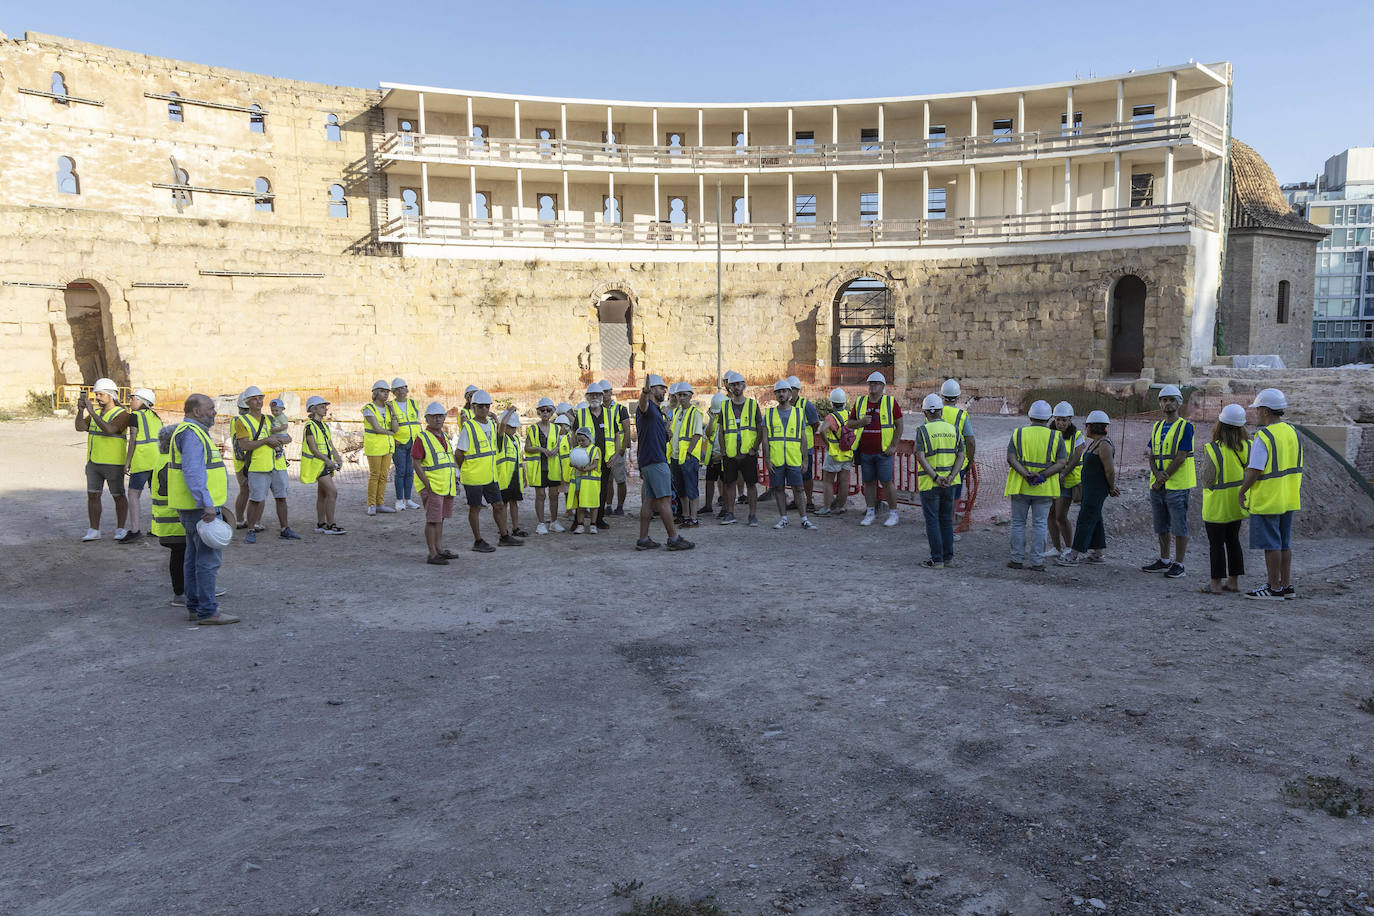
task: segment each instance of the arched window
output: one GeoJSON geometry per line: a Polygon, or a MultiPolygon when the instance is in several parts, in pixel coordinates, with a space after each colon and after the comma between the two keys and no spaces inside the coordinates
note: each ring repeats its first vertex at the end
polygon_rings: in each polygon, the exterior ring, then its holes
{"type": "Polygon", "coordinates": [[[742,197],[734,198],[733,209],[733,222],[737,224],[745,224],[749,222],[748,203],[746,198],[742,197]]]}
{"type": "Polygon", "coordinates": [[[411,188],[405,188],[401,190],[401,201],[402,217],[409,219],[414,219],[422,215],[418,190],[411,188]]]}
{"type": "Polygon", "coordinates": [[[895,326],[895,314],[892,292],[880,279],[872,277],[859,277],[843,286],[835,298],[835,348],[834,360],[837,365],[869,366],[874,365],[891,365],[893,360],[893,334],[895,326]]]}
{"type": "Polygon", "coordinates": [[[69,93],[65,81],[64,75],[59,71],[53,71],[51,79],[51,93],[56,96],[66,97],[69,93]]]}
{"type": "Polygon", "coordinates": [[[480,191],[474,193],[474,207],[472,215],[474,219],[490,219],[490,197],[488,192],[480,191]]]}
{"type": "Polygon", "coordinates": [[[402,151],[408,153],[413,152],[414,146],[413,123],[407,119],[402,119],[398,121],[398,129],[402,151]]]}
{"type": "Polygon", "coordinates": [[[254,198],[255,211],[271,213],[274,209],[273,199],[270,182],[264,177],[258,177],[255,181],[255,192],[258,196],[254,198]]]}
{"type": "Polygon", "coordinates": [[[687,221],[687,215],[685,198],[676,196],[670,198],[668,202],[669,208],[668,222],[674,224],[685,224],[687,221]]]}
{"type": "Polygon", "coordinates": [[[487,130],[486,126],[474,124],[472,128],[471,133],[471,148],[474,150],[484,150],[486,145],[487,130]]]}
{"type": "MultiPolygon", "coordinates": [[[[172,198],[175,203],[179,203],[179,209],[192,205],[192,193],[189,189],[176,188],[172,190],[172,198]]],[[[177,185],[190,185],[189,176],[186,170],[178,168],[175,171],[177,185]]]]}
{"type": "Polygon", "coordinates": [[[622,223],[620,201],[615,197],[607,195],[603,200],[603,223],[608,224],[617,224],[622,223]]]}
{"type": "Polygon", "coordinates": [[[168,102],[168,116],[169,122],[173,122],[180,123],[184,122],[184,110],[181,103],[179,94],[174,91],[167,94],[173,97],[177,100],[168,102]]]}
{"type": "Polygon", "coordinates": [[[341,142],[341,130],[337,114],[329,113],[326,118],[325,130],[327,141],[334,142],[341,142]]]}
{"type": "Polygon", "coordinates": [[[265,133],[265,114],[260,105],[255,103],[250,105],[249,122],[251,132],[261,134],[265,133]]]}
{"type": "Polygon", "coordinates": [[[76,195],[80,195],[80,184],[74,161],[71,157],[63,156],[58,158],[57,165],[57,185],[60,193],[76,195]]]}
{"type": "Polygon", "coordinates": [[[552,155],[553,149],[553,142],[556,137],[554,129],[549,128],[540,128],[536,130],[536,136],[538,140],[538,149],[541,156],[547,157],[552,155]]]}
{"type": "Polygon", "coordinates": [[[1290,300],[1290,281],[1284,280],[1279,282],[1278,289],[1276,316],[1277,323],[1282,324],[1287,324],[1289,320],[1290,300]]]}
{"type": "Polygon", "coordinates": [[[328,189],[329,197],[329,216],[333,218],[345,218],[349,217],[348,204],[343,186],[339,184],[331,184],[328,189]]]}
{"type": "Polygon", "coordinates": [[[674,131],[666,134],[666,143],[670,155],[680,155],[682,151],[682,133],[674,131]]]}
{"type": "Polygon", "coordinates": [[[537,197],[537,217],[540,222],[551,222],[557,220],[557,200],[555,195],[549,194],[539,194],[537,197]]]}

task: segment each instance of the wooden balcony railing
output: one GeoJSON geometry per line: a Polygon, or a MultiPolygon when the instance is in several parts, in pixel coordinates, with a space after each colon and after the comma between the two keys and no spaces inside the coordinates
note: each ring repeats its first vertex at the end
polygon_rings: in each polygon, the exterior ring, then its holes
{"type": "Polygon", "coordinates": [[[891,219],[866,223],[740,224],[641,222],[609,224],[599,222],[480,219],[435,216],[403,217],[390,220],[379,230],[379,241],[538,247],[655,248],[714,249],[719,228],[721,246],[730,249],[766,249],[942,245],[1133,231],[1156,231],[1192,227],[1215,231],[1214,214],[1186,204],[1087,211],[940,219],[891,219]]]}
{"type": "Polygon", "coordinates": [[[584,141],[462,137],[454,135],[402,133],[383,134],[378,139],[379,158],[385,163],[396,160],[476,164],[544,165],[549,167],[628,170],[641,169],[691,172],[852,167],[886,167],[909,164],[957,164],[992,158],[1031,160],[1100,151],[1116,151],[1149,144],[1202,144],[1220,154],[1224,135],[1220,127],[1191,114],[1138,123],[1115,123],[1077,128],[1070,132],[1061,129],[931,140],[918,139],[822,144],[804,148],[793,146],[676,147],[597,143],[584,141]]]}

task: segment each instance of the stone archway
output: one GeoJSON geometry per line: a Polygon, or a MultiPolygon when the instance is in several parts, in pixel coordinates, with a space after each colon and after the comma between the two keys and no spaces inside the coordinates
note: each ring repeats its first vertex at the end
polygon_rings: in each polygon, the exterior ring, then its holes
{"type": "Polygon", "coordinates": [[[629,283],[610,281],[599,285],[592,290],[592,307],[589,313],[589,344],[585,369],[595,378],[605,378],[618,388],[633,385],[637,370],[643,366],[644,336],[642,329],[642,315],[638,313],[639,296],[629,283]]]}
{"type": "Polygon", "coordinates": [[[1092,366],[1088,377],[1102,378],[1110,374],[1138,377],[1152,373],[1148,369],[1151,353],[1145,335],[1147,320],[1157,299],[1159,286],[1152,274],[1137,265],[1124,265],[1103,276],[1097,286],[1093,308],[1092,366]]]}
{"type": "Polygon", "coordinates": [[[858,281],[872,280],[882,284],[889,292],[894,313],[894,326],[891,333],[894,383],[904,382],[906,375],[906,350],[900,313],[906,300],[906,279],[889,268],[875,265],[847,268],[831,277],[820,291],[824,298],[817,305],[815,324],[816,382],[821,385],[836,384],[843,381],[844,372],[837,362],[837,336],[840,332],[837,303],[846,289],[858,281]]]}
{"type": "Polygon", "coordinates": [[[104,285],[94,280],[84,278],[71,281],[62,290],[60,302],[52,302],[50,323],[53,339],[54,382],[57,386],[90,385],[98,378],[107,377],[122,385],[128,385],[127,363],[122,359],[109,294],[104,285]]]}

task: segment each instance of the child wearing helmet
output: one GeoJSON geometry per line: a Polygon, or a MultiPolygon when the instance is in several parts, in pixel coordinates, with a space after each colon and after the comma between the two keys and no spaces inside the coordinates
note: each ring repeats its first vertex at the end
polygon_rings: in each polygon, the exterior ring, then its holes
{"type": "Polygon", "coordinates": [[[841,515],[845,513],[851,482],[851,472],[855,458],[857,435],[849,423],[850,413],[847,407],[847,394],[844,389],[836,387],[829,395],[830,412],[821,426],[821,437],[824,444],[825,455],[822,467],[822,491],[824,504],[815,512],[818,516],[841,515]]]}
{"type": "Polygon", "coordinates": [[[569,457],[573,467],[573,479],[568,504],[574,511],[574,525],[573,534],[597,534],[596,518],[602,507],[602,451],[595,444],[593,431],[587,427],[578,428],[575,437],[576,447],[569,457]]]}
{"type": "Polygon", "coordinates": [[[530,426],[525,438],[525,460],[528,483],[533,487],[536,519],[536,533],[541,535],[565,530],[557,520],[559,499],[558,495],[563,479],[560,445],[563,438],[554,420],[555,405],[550,398],[540,398],[536,408],[537,421],[530,426]],[[547,517],[545,506],[548,501],[547,517]]]}
{"type": "MultiPolygon", "coordinates": [[[[706,433],[704,440],[705,488],[705,497],[702,503],[702,509],[708,512],[717,504],[715,500],[717,483],[721,481],[722,472],[720,430],[718,420],[721,407],[727,399],[726,395],[718,392],[712,396],[708,410],[706,433]]],[[[724,487],[721,483],[722,497],[719,503],[720,509],[716,514],[717,518],[723,517],[726,510],[723,495],[724,487]]]]}

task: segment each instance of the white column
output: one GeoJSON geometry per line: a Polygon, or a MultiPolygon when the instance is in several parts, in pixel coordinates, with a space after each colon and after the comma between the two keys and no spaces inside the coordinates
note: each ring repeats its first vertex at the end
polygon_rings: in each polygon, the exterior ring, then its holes
{"type": "Polygon", "coordinates": [[[1025,123],[1025,97],[1024,93],[1018,93],[1015,131],[1019,133],[1027,130],[1025,123]]]}
{"type": "MultiPolygon", "coordinates": [[[[607,106],[606,113],[606,128],[608,139],[613,132],[613,112],[611,106],[607,106]]],[[[616,139],[619,141],[620,137],[616,139]]]]}
{"type": "Polygon", "coordinates": [[[472,98],[468,97],[466,101],[467,129],[467,134],[470,139],[474,128],[474,122],[472,98]]]}
{"type": "MultiPolygon", "coordinates": [[[[428,172],[427,163],[421,162],[421,217],[429,216],[429,203],[428,172]]],[[[426,115],[424,99],[424,93],[418,93],[418,124],[422,145],[426,132],[426,115]]],[[[423,144],[420,149],[423,151],[423,144]]]]}
{"type": "Polygon", "coordinates": [[[706,223],[706,210],[705,197],[704,174],[699,173],[698,177],[699,219],[699,223],[703,225],[706,223]]]}
{"type": "MultiPolygon", "coordinates": [[[[469,205],[469,218],[475,218],[476,214],[477,186],[476,188],[476,173],[475,166],[469,166],[469,182],[470,186],[469,205]]],[[[489,209],[491,202],[488,201],[489,209]]]]}
{"type": "Polygon", "coordinates": [[[975,97],[970,99],[970,127],[969,136],[978,136],[978,107],[977,98],[975,97]]]}
{"type": "Polygon", "coordinates": [[[878,138],[880,144],[885,140],[885,106],[880,103],[877,110],[877,120],[878,138]]]}
{"type": "MultiPolygon", "coordinates": [[[[1164,205],[1173,204],[1174,152],[1174,148],[1170,145],[1165,151],[1164,198],[1164,205]]],[[[1167,114],[1170,119],[1177,115],[1177,74],[1172,72],[1169,75],[1168,91],[1167,114]]]]}
{"type": "Polygon", "coordinates": [[[968,198],[967,215],[972,218],[977,216],[977,193],[976,176],[974,167],[970,166],[968,170],[968,198]]]}
{"type": "Polygon", "coordinates": [[[423,92],[417,94],[418,98],[418,125],[420,134],[423,135],[426,133],[426,112],[423,92]]]}
{"type": "Polygon", "coordinates": [[[1064,167],[1064,189],[1065,213],[1071,213],[1074,211],[1072,195],[1072,160],[1066,157],[1064,167]]]}
{"type": "Polygon", "coordinates": [[[698,127],[697,144],[700,148],[705,146],[704,129],[704,114],[703,110],[699,108],[698,111],[698,127]]]}
{"type": "MultiPolygon", "coordinates": [[[[922,221],[929,220],[929,208],[930,190],[929,169],[924,167],[921,171],[921,198],[922,196],[920,211],[922,221]]],[[[880,171],[879,175],[880,179],[882,174],[880,171]]]]}
{"type": "MultiPolygon", "coordinates": [[[[613,199],[615,196],[614,172],[608,172],[608,197],[613,199]]],[[[603,207],[602,216],[603,223],[605,211],[603,207]]],[[[624,217],[623,211],[620,215],[623,223],[624,217]]]]}
{"type": "Polygon", "coordinates": [[[832,172],[832,223],[838,223],[838,172],[832,172]]]}
{"type": "MultiPolygon", "coordinates": [[[[747,172],[743,175],[743,193],[744,203],[747,219],[752,222],[752,213],[750,212],[749,187],[749,176],[747,172]]],[[[733,211],[731,214],[731,221],[733,222],[734,216],[733,211]]]]}
{"type": "Polygon", "coordinates": [[[519,220],[523,219],[524,201],[523,176],[523,169],[516,169],[517,198],[516,207],[519,220]]]}
{"type": "Polygon", "coordinates": [[[832,106],[832,144],[838,144],[839,140],[838,110],[838,106],[832,106]]]}
{"type": "Polygon", "coordinates": [[[654,220],[657,224],[661,219],[660,212],[660,197],[659,176],[656,172],[653,177],[654,215],[654,220]]]}
{"type": "Polygon", "coordinates": [[[790,150],[795,153],[794,111],[790,107],[787,112],[787,143],[790,150]]]}
{"type": "Polygon", "coordinates": [[[742,113],[742,132],[744,145],[748,146],[750,144],[749,135],[749,118],[748,111],[746,108],[742,113]]]}
{"type": "Polygon", "coordinates": [[[1024,164],[1018,160],[1016,168],[1016,188],[1015,215],[1022,215],[1024,212],[1024,164]]]}
{"type": "Polygon", "coordinates": [[[1177,114],[1177,73],[1171,72],[1169,76],[1167,102],[1167,115],[1171,118],[1177,114]]]}
{"type": "Polygon", "coordinates": [[[514,102],[514,139],[521,139],[521,127],[520,104],[518,100],[514,102]]]}
{"type": "Polygon", "coordinates": [[[930,105],[928,101],[923,103],[923,127],[922,140],[928,140],[930,133],[931,122],[930,105]]]}
{"type": "Polygon", "coordinates": [[[650,146],[656,146],[660,145],[658,129],[658,110],[655,108],[651,110],[651,133],[650,146]]]}
{"type": "Polygon", "coordinates": [[[569,186],[568,173],[565,168],[562,172],[562,190],[561,205],[559,215],[560,221],[566,221],[567,217],[569,200],[569,186]]]}
{"type": "Polygon", "coordinates": [[[1115,153],[1113,161],[1114,167],[1112,197],[1112,209],[1121,208],[1121,185],[1122,161],[1120,153],[1115,153]]]}
{"type": "Polygon", "coordinates": [[[1119,124],[1124,121],[1124,80],[1117,80],[1116,107],[1115,122],[1119,124]]]}
{"type": "Polygon", "coordinates": [[[884,172],[880,170],[876,172],[877,182],[877,186],[878,208],[877,217],[880,223],[885,217],[884,172]]]}
{"type": "Polygon", "coordinates": [[[566,103],[560,106],[560,130],[559,137],[561,143],[568,139],[567,132],[567,116],[566,103]]]}
{"type": "Polygon", "coordinates": [[[793,174],[789,172],[787,176],[786,190],[787,200],[785,213],[786,217],[785,222],[789,224],[795,222],[795,200],[793,174]]]}
{"type": "Polygon", "coordinates": [[[1074,123],[1074,111],[1073,90],[1070,86],[1066,92],[1066,117],[1065,124],[1068,134],[1072,134],[1074,123]]]}

